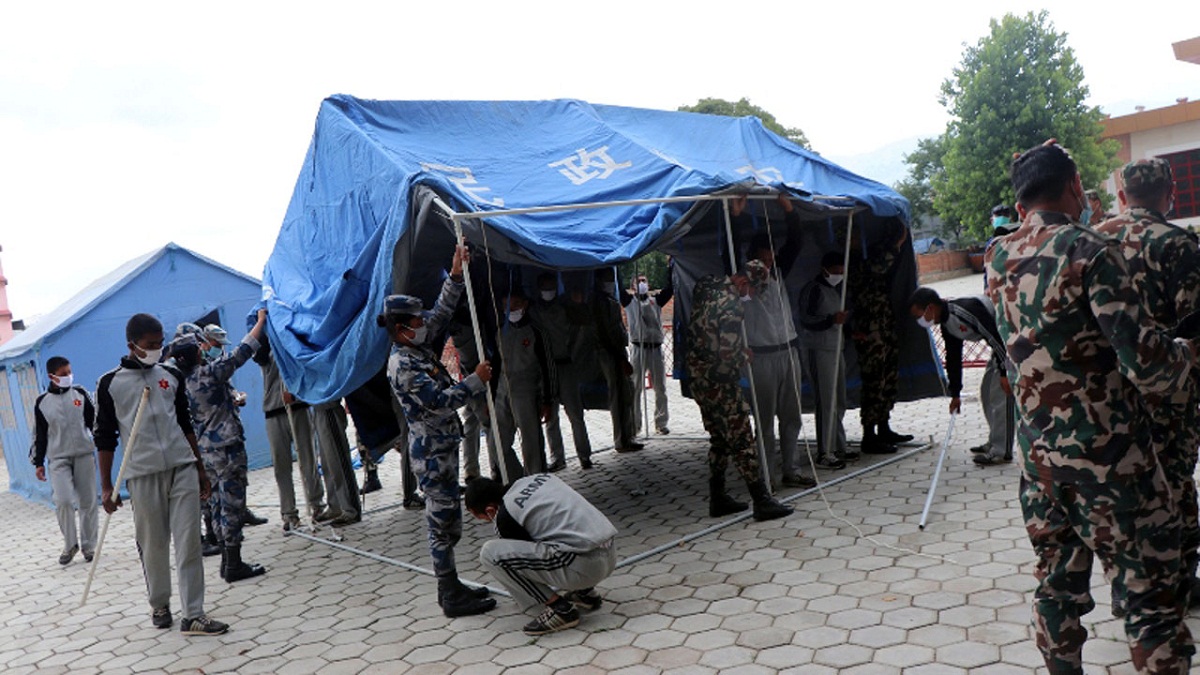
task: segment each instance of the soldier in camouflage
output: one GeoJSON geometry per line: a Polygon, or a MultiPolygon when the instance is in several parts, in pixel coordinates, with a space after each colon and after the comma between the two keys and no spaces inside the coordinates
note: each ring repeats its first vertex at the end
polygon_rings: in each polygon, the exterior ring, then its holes
{"type": "MultiPolygon", "coordinates": [[[[1142,306],[1155,324],[1164,329],[1174,328],[1182,318],[1200,308],[1200,246],[1195,235],[1166,221],[1164,214],[1172,210],[1174,183],[1169,161],[1158,158],[1131,161],[1122,170],[1123,188],[1117,192],[1123,213],[1096,226],[1097,231],[1123,242],[1122,251],[1135,284],[1142,293],[1142,306]]],[[[1197,464],[1197,449],[1200,444],[1200,388],[1196,377],[1191,377],[1184,388],[1158,403],[1153,410],[1154,435],[1159,457],[1179,504],[1182,518],[1182,574],[1179,598],[1195,605],[1200,599],[1200,583],[1196,579],[1200,533],[1194,475],[1197,464]]],[[[1117,579],[1113,612],[1120,614],[1120,585],[1117,579]]]]}
{"type": "Polygon", "coordinates": [[[222,552],[221,577],[229,583],[262,575],[266,570],[261,565],[245,563],[241,558],[248,468],[244,435],[239,412],[239,404],[229,378],[259,350],[266,319],[266,309],[258,311],[257,322],[240,344],[226,356],[219,345],[202,342],[197,345],[198,359],[190,349],[183,346],[171,348],[177,363],[186,375],[186,392],[201,456],[212,488],[209,503],[222,552]]]}
{"type": "MultiPolygon", "coordinates": [[[[717,517],[743,511],[748,507],[728,495],[725,489],[725,470],[730,458],[746,483],[753,500],[754,518],[759,521],[785,517],[793,511],[773,498],[763,478],[750,420],[751,410],[743,396],[739,384],[742,370],[749,363],[750,355],[742,330],[744,311],[741,299],[749,294],[750,281],[746,275],[739,274],[732,277],[707,276],[699,280],[693,290],[692,313],[689,322],[690,342],[686,358],[686,369],[691,382],[692,396],[699,406],[705,428],[710,434],[710,517],[717,517]]],[[[767,270],[761,261],[751,261],[747,266],[751,272],[765,276],[767,270]]]]}
{"type": "Polygon", "coordinates": [[[854,304],[850,322],[851,336],[855,346],[861,378],[860,397],[860,416],[863,429],[862,452],[866,454],[886,454],[896,452],[895,444],[913,440],[913,435],[897,433],[890,428],[890,414],[898,394],[899,341],[896,318],[890,297],[899,250],[907,237],[907,229],[897,222],[884,240],[870,245],[865,256],[852,256],[847,282],[849,294],[854,304]]]}
{"type": "Polygon", "coordinates": [[[406,295],[388,295],[378,321],[388,332],[393,344],[388,366],[389,379],[409,426],[411,459],[424,495],[431,555],[438,582],[438,602],[447,617],[481,614],[494,608],[495,600],[487,596],[487,588],[469,589],[458,579],[453,549],[461,537],[462,523],[459,478],[459,445],[463,435],[462,424],[457,412],[472,397],[482,393],[491,377],[490,363],[485,360],[478,364],[473,374],[456,383],[433,348],[448,328],[463,288],[462,266],[467,258],[467,249],[460,245],[455,252],[449,277],[445,281],[433,310],[424,312],[421,299],[406,295]]]}
{"type": "Polygon", "coordinates": [[[1065,150],[1050,141],[1014,159],[1011,172],[1022,223],[1017,231],[998,241],[986,255],[989,294],[997,309],[997,324],[1011,363],[1010,374],[1020,413],[1018,440],[1023,462],[1020,497],[1028,534],[1037,556],[1034,625],[1037,643],[1050,673],[1082,673],[1081,652],[1088,633],[1080,618],[1095,607],[1089,591],[1092,560],[1096,555],[1112,567],[1127,589],[1126,631],[1134,665],[1140,673],[1187,673],[1193,649],[1176,594],[1180,568],[1179,509],[1151,445],[1152,430],[1141,397],[1168,396],[1184,387],[1195,359],[1195,344],[1173,340],[1145,314],[1118,243],[1078,223],[1086,201],[1075,164],[1065,150]]]}

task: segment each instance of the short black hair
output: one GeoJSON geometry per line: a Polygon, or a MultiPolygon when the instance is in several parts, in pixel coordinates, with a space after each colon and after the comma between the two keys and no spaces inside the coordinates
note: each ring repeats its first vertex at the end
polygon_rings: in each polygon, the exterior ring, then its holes
{"type": "Polygon", "coordinates": [[[845,257],[843,253],[835,251],[829,251],[824,254],[821,259],[821,268],[826,269],[832,267],[844,266],[845,262],[845,257]]]}
{"type": "Polygon", "coordinates": [[[919,287],[910,295],[909,304],[910,307],[918,307],[925,308],[932,304],[940,304],[941,299],[937,291],[929,287],[919,287]]]}
{"type": "Polygon", "coordinates": [[[127,342],[134,343],[146,335],[154,333],[159,333],[163,332],[163,327],[160,321],[155,317],[149,314],[143,313],[137,313],[128,320],[126,327],[126,334],[127,342]]]}
{"type": "Polygon", "coordinates": [[[489,505],[502,503],[505,494],[507,490],[500,482],[485,477],[481,477],[468,481],[464,496],[464,504],[471,513],[480,513],[489,505]]]}
{"type": "Polygon", "coordinates": [[[47,374],[53,374],[62,367],[71,364],[67,358],[60,356],[52,356],[45,363],[47,374]]]}
{"type": "Polygon", "coordinates": [[[1173,189],[1173,184],[1170,180],[1159,183],[1143,182],[1139,182],[1132,184],[1125,182],[1123,189],[1126,196],[1139,203],[1139,205],[1158,200],[1166,196],[1173,189]]]}
{"type": "Polygon", "coordinates": [[[1010,172],[1011,181],[1018,203],[1028,206],[1050,199],[1055,199],[1064,192],[1078,173],[1077,165],[1066,150],[1057,144],[1037,146],[1028,150],[1012,161],[1010,172]]]}
{"type": "Polygon", "coordinates": [[[747,259],[757,259],[757,256],[760,251],[769,251],[774,252],[772,241],[770,234],[764,231],[754,234],[750,240],[747,250],[747,259]]]}

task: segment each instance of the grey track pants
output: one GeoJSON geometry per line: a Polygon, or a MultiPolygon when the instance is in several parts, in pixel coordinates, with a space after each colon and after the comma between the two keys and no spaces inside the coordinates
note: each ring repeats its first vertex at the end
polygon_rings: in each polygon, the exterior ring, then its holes
{"type": "Polygon", "coordinates": [[[486,541],[480,552],[480,562],[506,589],[523,610],[546,603],[558,591],[580,590],[593,587],[611,575],[616,563],[616,551],[613,545],[583,553],[565,551],[551,544],[508,539],[486,541]]]}
{"type": "Polygon", "coordinates": [[[94,453],[50,459],[46,461],[58,523],[64,538],[64,551],[76,545],[86,552],[94,552],[97,541],[98,510],[97,481],[97,468],[94,453]],[[78,507],[78,529],[76,525],[76,503],[78,507]]]}
{"type": "Polygon", "coordinates": [[[204,614],[204,576],[200,540],[199,474],[195,462],[157,473],[131,478],[126,481],[132,504],[135,536],[142,563],[151,609],[168,608],[171,595],[170,544],[174,542],[179,594],[184,618],[198,618],[204,614]]]}

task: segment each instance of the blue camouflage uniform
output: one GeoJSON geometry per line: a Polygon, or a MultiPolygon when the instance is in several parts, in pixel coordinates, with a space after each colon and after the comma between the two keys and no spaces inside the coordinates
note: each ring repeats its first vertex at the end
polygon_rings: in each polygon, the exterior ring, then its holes
{"type": "Polygon", "coordinates": [[[463,435],[462,423],[456,411],[472,397],[483,392],[486,385],[474,373],[457,383],[440,360],[440,354],[429,345],[441,345],[440,337],[447,330],[464,284],[447,277],[435,306],[431,311],[423,312],[415,299],[404,295],[392,297],[415,302],[412,314],[424,316],[427,336],[421,346],[393,345],[388,366],[389,379],[409,425],[411,462],[425,497],[430,550],[435,572],[439,579],[457,578],[453,548],[461,537],[462,525],[459,478],[459,445],[463,435]]]}
{"type": "Polygon", "coordinates": [[[229,382],[236,370],[248,361],[259,348],[259,342],[248,335],[230,353],[197,366],[186,377],[186,391],[199,449],[212,488],[209,503],[218,536],[227,547],[241,545],[247,482],[247,459],[243,429],[233,387],[229,382]]]}

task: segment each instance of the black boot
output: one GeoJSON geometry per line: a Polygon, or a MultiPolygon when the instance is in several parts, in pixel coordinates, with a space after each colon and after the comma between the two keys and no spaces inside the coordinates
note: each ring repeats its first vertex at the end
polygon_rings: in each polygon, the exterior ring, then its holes
{"type": "Polygon", "coordinates": [[[366,469],[366,477],[360,490],[360,494],[367,494],[383,489],[379,479],[377,469],[373,468],[366,469]]]}
{"type": "MultiPolygon", "coordinates": [[[[455,592],[480,599],[489,598],[490,592],[488,588],[483,586],[472,588],[462,583],[456,576],[445,583],[439,582],[439,587],[454,588],[456,587],[455,592]]],[[[438,599],[438,604],[442,607],[443,599],[443,593],[439,590],[438,599]]]]}
{"type": "Polygon", "coordinates": [[[235,546],[225,546],[224,551],[224,558],[225,564],[223,578],[229,583],[260,576],[267,572],[262,565],[245,563],[241,558],[241,545],[235,546]]]}
{"type": "Polygon", "coordinates": [[[884,440],[881,436],[877,434],[875,425],[864,425],[864,430],[862,442],[860,447],[863,454],[877,455],[882,454],[892,454],[897,452],[897,448],[892,444],[884,440]]]}
{"type": "Polygon", "coordinates": [[[248,508],[245,508],[243,514],[243,524],[246,526],[257,526],[265,524],[269,522],[267,518],[260,517],[256,515],[248,508]]]}
{"type": "Polygon", "coordinates": [[[709,509],[710,517],[720,517],[744,511],[748,508],[747,504],[734,499],[726,492],[724,472],[710,469],[711,473],[709,481],[710,502],[709,509]]]}
{"type": "Polygon", "coordinates": [[[445,616],[452,618],[476,615],[481,614],[495,608],[496,602],[494,598],[488,597],[479,597],[479,590],[486,592],[486,589],[468,589],[456,577],[438,578],[438,603],[441,607],[445,616]]]}
{"type": "Polygon", "coordinates": [[[203,512],[204,533],[201,538],[202,548],[202,556],[207,557],[216,555],[222,552],[213,529],[211,512],[203,512]]]}
{"type": "Polygon", "coordinates": [[[884,443],[893,444],[905,443],[913,440],[915,436],[908,434],[900,434],[890,429],[890,421],[886,421],[879,425],[878,436],[884,443]]]}
{"type": "Polygon", "coordinates": [[[218,551],[221,556],[221,560],[219,570],[219,574],[220,578],[225,579],[226,576],[227,560],[226,548],[222,545],[218,545],[218,551]]]}
{"type": "Polygon", "coordinates": [[[763,521],[782,518],[792,514],[793,510],[790,506],[784,505],[772,497],[764,481],[760,479],[752,483],[747,483],[753,502],[753,518],[758,521],[763,521]]]}

